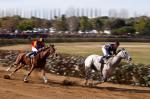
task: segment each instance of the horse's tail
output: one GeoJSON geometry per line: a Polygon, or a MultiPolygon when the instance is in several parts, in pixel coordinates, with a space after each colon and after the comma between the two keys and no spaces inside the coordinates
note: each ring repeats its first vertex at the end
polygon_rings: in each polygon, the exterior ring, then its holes
{"type": "Polygon", "coordinates": [[[14,64],[18,64],[21,63],[22,60],[24,55],[26,54],[22,53],[18,55],[16,59],[14,64]]]}

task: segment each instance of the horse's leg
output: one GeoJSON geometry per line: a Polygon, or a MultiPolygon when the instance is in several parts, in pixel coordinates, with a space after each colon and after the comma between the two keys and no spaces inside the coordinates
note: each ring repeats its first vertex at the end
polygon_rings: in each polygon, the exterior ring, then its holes
{"type": "Polygon", "coordinates": [[[8,71],[16,64],[13,64],[9,66],[6,70],[7,71],[8,71]]]}
{"type": "Polygon", "coordinates": [[[103,69],[105,70],[102,70],[101,74],[102,73],[100,78],[101,79],[97,81],[93,84],[95,85],[100,84],[107,81],[108,75],[107,70],[103,69]]]}
{"type": "Polygon", "coordinates": [[[24,82],[27,82],[28,80],[29,75],[31,74],[35,67],[33,66],[35,65],[32,65],[30,70],[28,74],[26,74],[28,75],[24,77],[24,82]]]}
{"type": "Polygon", "coordinates": [[[21,62],[18,67],[11,73],[8,75],[11,76],[16,72],[23,67],[23,64],[21,62]]]}
{"type": "Polygon", "coordinates": [[[9,66],[6,70],[7,71],[9,71],[11,68],[16,66],[16,69],[19,63],[14,62],[14,63],[9,66]]]}
{"type": "MultiPolygon", "coordinates": [[[[8,71],[14,66],[19,64],[20,62],[21,64],[21,60],[23,55],[19,54],[16,59],[14,63],[7,69],[5,70],[8,71]]],[[[17,69],[19,68],[18,66],[17,69]]]]}
{"type": "Polygon", "coordinates": [[[106,82],[108,77],[108,71],[104,69],[102,72],[102,75],[101,82],[106,82]]]}
{"type": "Polygon", "coordinates": [[[42,72],[44,83],[47,83],[48,81],[48,79],[45,74],[45,67],[44,69],[43,67],[42,72]]]}
{"type": "Polygon", "coordinates": [[[88,79],[90,78],[91,74],[91,68],[86,68],[85,71],[85,85],[89,84],[88,83],[88,79]]]}

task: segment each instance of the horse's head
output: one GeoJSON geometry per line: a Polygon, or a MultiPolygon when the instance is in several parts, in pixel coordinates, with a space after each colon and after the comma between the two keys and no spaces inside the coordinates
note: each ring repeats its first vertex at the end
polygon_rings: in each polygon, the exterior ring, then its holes
{"type": "Polygon", "coordinates": [[[52,57],[57,57],[56,49],[55,48],[53,44],[51,44],[49,45],[50,49],[50,53],[54,56],[52,57]]]}
{"type": "Polygon", "coordinates": [[[132,59],[128,52],[123,48],[122,48],[117,55],[118,55],[124,59],[128,60],[126,61],[129,62],[132,60],[132,59]]]}
{"type": "Polygon", "coordinates": [[[55,54],[55,48],[53,44],[50,44],[48,47],[50,54],[55,54]]]}
{"type": "Polygon", "coordinates": [[[43,49],[41,54],[43,54],[40,56],[44,57],[48,57],[50,55],[54,55],[55,53],[55,49],[54,45],[50,44],[50,45],[46,47],[43,49]]]}

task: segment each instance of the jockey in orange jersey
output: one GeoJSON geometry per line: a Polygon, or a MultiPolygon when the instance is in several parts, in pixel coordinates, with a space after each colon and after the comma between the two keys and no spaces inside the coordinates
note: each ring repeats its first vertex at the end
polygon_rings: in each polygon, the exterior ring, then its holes
{"type": "Polygon", "coordinates": [[[39,40],[32,41],[31,45],[32,43],[32,52],[27,54],[27,56],[32,57],[34,57],[38,52],[40,50],[45,47],[44,39],[42,38],[37,39],[39,40]]]}
{"type": "Polygon", "coordinates": [[[44,39],[42,38],[37,39],[39,40],[33,41],[32,42],[32,51],[37,52],[38,52],[38,50],[45,47],[44,39]]]}

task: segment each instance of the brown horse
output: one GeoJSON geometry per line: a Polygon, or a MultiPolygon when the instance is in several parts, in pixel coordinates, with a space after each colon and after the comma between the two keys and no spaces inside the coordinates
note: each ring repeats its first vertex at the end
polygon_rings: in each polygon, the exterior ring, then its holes
{"type": "MultiPolygon", "coordinates": [[[[42,69],[42,73],[44,81],[44,83],[47,83],[48,80],[46,76],[45,75],[45,68],[46,60],[48,56],[54,54],[55,52],[55,50],[54,45],[50,45],[50,46],[45,48],[38,52],[38,54],[34,57],[30,59],[26,54],[27,53],[21,53],[18,55],[14,64],[17,66],[15,70],[4,78],[8,78],[8,79],[16,72],[24,66],[27,65],[29,65],[30,69],[28,74],[27,75],[26,77],[25,75],[24,82],[27,82],[28,81],[28,77],[35,68],[39,68],[42,69]]],[[[7,69],[9,70],[11,67],[11,66],[7,69]]]]}

